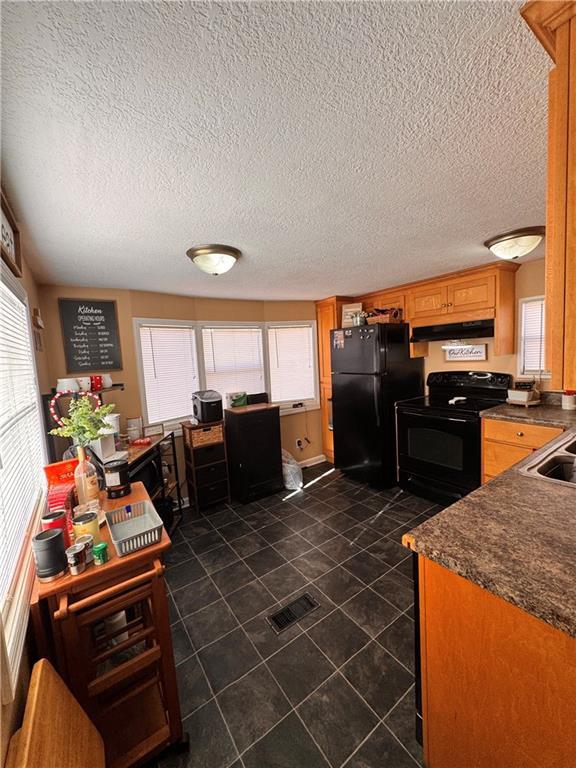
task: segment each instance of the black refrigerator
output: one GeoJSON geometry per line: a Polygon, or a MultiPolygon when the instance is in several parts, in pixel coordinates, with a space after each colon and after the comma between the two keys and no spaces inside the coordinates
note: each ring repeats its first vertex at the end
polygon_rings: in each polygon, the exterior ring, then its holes
{"type": "Polygon", "coordinates": [[[378,487],[392,487],[397,481],[395,402],[424,394],[424,367],[422,358],[410,358],[409,325],[404,323],[390,323],[331,330],[332,418],[334,437],[335,466],[350,475],[378,487]]]}

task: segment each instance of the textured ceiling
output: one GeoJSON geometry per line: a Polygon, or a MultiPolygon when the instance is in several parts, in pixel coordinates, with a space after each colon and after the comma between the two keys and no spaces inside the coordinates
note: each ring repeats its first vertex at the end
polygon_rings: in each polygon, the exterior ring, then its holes
{"type": "Polygon", "coordinates": [[[507,229],[544,223],[546,83],[550,62],[518,14],[518,2],[412,2],[352,3],[9,2],[2,2],[2,178],[33,248],[32,267],[44,282],[151,290],[220,297],[291,299],[360,292],[491,261],[482,240],[507,229]],[[246,255],[229,274],[214,279],[199,272],[184,255],[189,246],[206,242],[231,243],[246,255]]]}

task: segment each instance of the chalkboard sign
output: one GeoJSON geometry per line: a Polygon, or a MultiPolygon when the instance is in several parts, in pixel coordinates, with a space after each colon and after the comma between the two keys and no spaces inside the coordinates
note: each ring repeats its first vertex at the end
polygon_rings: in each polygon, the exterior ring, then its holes
{"type": "Polygon", "coordinates": [[[121,370],[122,364],[116,305],[116,301],[98,301],[79,299],[59,299],[59,306],[65,354],[67,373],[83,373],[87,372],[121,370]]]}

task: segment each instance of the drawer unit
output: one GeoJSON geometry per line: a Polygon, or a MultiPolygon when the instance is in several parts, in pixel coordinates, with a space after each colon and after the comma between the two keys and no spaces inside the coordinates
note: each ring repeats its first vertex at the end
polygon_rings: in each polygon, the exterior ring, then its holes
{"type": "Polygon", "coordinates": [[[202,466],[196,468],[196,482],[199,487],[209,485],[222,480],[227,480],[228,475],[226,463],[222,461],[218,463],[202,466]]]}
{"type": "Polygon", "coordinates": [[[554,438],[563,433],[563,429],[555,427],[551,427],[522,422],[517,422],[487,419],[484,419],[484,438],[487,440],[492,440],[535,449],[541,447],[554,438]]]}
{"type": "Polygon", "coordinates": [[[542,447],[564,431],[560,428],[522,422],[487,419],[482,419],[482,483],[487,482],[528,456],[535,450],[542,447]]]}
{"type": "Polygon", "coordinates": [[[194,463],[197,468],[200,467],[218,462],[221,462],[226,460],[225,446],[223,442],[221,443],[216,443],[197,448],[194,451],[194,463]]]}
{"type": "Polygon", "coordinates": [[[222,501],[228,500],[229,496],[228,491],[228,482],[227,479],[213,484],[197,488],[196,492],[199,508],[207,507],[222,501]]]}
{"type": "Polygon", "coordinates": [[[189,422],[183,422],[182,426],[186,468],[186,477],[190,507],[195,506],[196,512],[219,502],[230,500],[228,464],[225,437],[224,423],[220,422],[208,425],[196,425],[189,422]]]}

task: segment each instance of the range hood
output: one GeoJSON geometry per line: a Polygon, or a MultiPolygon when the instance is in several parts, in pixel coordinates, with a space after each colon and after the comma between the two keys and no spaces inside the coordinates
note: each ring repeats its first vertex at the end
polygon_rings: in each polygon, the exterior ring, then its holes
{"type": "Polygon", "coordinates": [[[412,329],[412,336],[410,340],[412,342],[434,341],[460,339],[474,339],[494,336],[494,319],[481,320],[457,323],[452,323],[417,327],[412,329]]]}

